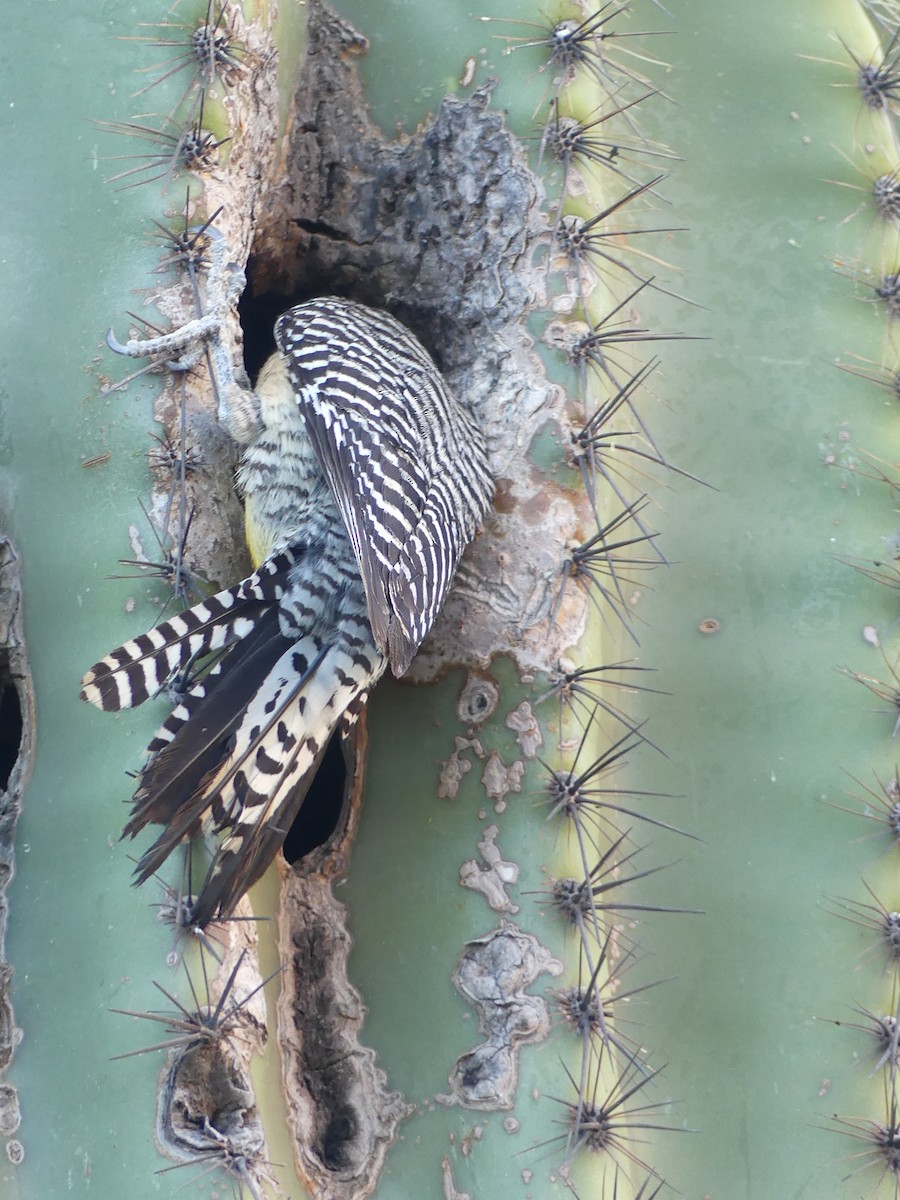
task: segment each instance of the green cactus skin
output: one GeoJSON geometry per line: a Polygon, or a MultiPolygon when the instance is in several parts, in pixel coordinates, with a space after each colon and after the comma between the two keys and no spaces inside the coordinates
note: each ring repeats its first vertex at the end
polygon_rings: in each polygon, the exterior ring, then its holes
{"type": "Polygon", "coordinates": [[[889,714],[835,672],[837,666],[884,675],[880,653],[862,638],[867,625],[878,628],[891,662],[891,596],[849,573],[841,558],[877,559],[895,526],[886,490],[846,469],[865,450],[891,461],[892,401],[876,388],[835,371],[833,363],[895,362],[892,331],[886,339],[863,274],[889,245],[866,197],[824,181],[867,182],[841,156],[876,174],[892,154],[884,131],[861,108],[842,40],[866,62],[874,49],[871,29],[855,5],[760,5],[739,9],[691,5],[695,34],[673,48],[679,109],[666,117],[666,132],[685,160],[673,173],[670,197],[689,233],[682,260],[689,293],[710,307],[703,323],[712,340],[666,362],[666,396],[678,418],[661,417],[660,435],[676,460],[721,488],[715,501],[683,487],[665,505],[665,546],[677,566],[648,604],[644,653],[661,667],[660,682],[679,698],[654,710],[653,730],[674,761],[649,763],[648,783],[687,795],[690,826],[707,844],[686,847],[679,870],[647,884],[647,895],[703,906],[706,918],[663,930],[647,925],[642,940],[663,974],[678,971],[671,988],[648,995],[644,1018],[670,1065],[667,1080],[703,1136],[659,1145],[659,1169],[687,1195],[859,1197],[894,1195],[895,1182],[878,1161],[856,1157],[869,1147],[844,1135],[832,1116],[884,1121],[884,1095],[870,1037],[829,1023],[865,1022],[852,1007],[890,1013],[894,983],[876,932],[851,924],[844,898],[871,904],[863,879],[890,909],[897,901],[894,854],[888,838],[831,805],[862,809],[865,792],[845,772],[875,788],[894,774],[889,714]],[[715,635],[699,631],[708,617],[722,624],[715,635]]]}

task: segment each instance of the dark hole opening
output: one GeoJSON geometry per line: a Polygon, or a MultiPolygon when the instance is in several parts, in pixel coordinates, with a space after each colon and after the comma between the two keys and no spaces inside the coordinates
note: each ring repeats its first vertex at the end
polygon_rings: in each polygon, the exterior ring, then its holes
{"type": "Polygon", "coordinates": [[[293,865],[313,850],[324,844],[335,831],[343,809],[346,790],[347,768],[340,730],[336,730],[330,739],[321,763],[299,812],[287,834],[282,849],[286,861],[293,865]]]}
{"type": "Polygon", "coordinates": [[[244,364],[252,382],[266,360],[275,351],[274,324],[278,317],[292,306],[320,296],[336,295],[376,308],[387,309],[413,332],[434,360],[440,371],[444,369],[441,352],[441,328],[447,324],[447,315],[397,302],[388,303],[376,273],[367,273],[358,267],[351,278],[336,279],[313,274],[304,277],[291,294],[267,290],[267,283],[251,253],[246,269],[248,283],[238,303],[238,313],[244,336],[244,364]]]}
{"type": "Polygon", "coordinates": [[[274,321],[295,301],[283,296],[270,293],[260,296],[251,296],[253,288],[249,286],[244,290],[238,305],[239,317],[244,335],[244,363],[251,381],[255,381],[257,374],[266,360],[275,350],[274,333],[274,321]]]}
{"type": "Polygon", "coordinates": [[[0,652],[0,790],[6,790],[13,770],[18,760],[23,734],[23,720],[18,691],[10,674],[8,655],[4,652],[0,652]]]}
{"type": "Polygon", "coordinates": [[[357,1116],[350,1106],[343,1105],[337,1112],[333,1113],[321,1139],[319,1147],[320,1156],[326,1168],[331,1171],[338,1171],[352,1165],[352,1156],[348,1151],[348,1143],[352,1143],[357,1134],[357,1116]]]}

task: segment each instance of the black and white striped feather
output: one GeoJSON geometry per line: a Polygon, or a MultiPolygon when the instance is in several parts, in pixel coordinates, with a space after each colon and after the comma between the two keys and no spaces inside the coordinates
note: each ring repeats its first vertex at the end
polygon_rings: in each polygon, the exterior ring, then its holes
{"type": "Polygon", "coordinates": [[[493,488],[482,437],[473,420],[450,395],[432,361],[410,332],[388,315],[341,299],[329,298],[294,307],[276,322],[277,355],[264,368],[256,389],[262,427],[246,450],[238,478],[246,499],[249,542],[265,559],[252,575],[111,652],[84,676],[81,697],[109,712],[134,706],[164,690],[177,698],[175,706],[153,739],[123,835],[134,836],[151,822],[164,828],[137,864],[138,883],[156,871],[177,845],[205,830],[224,835],[191,912],[197,926],[229,913],[274,857],[299,810],[334,729],[349,729],[388,663],[396,675],[404,672],[443,604],[463,549],[487,509],[493,488]]]}
{"type": "Polygon", "coordinates": [[[462,553],[488,509],[494,488],[481,429],[450,393],[434,363],[412,334],[390,315],[333,297],[294,307],[276,321],[275,334],[314,447],[350,537],[366,591],[369,616],[376,642],[388,656],[394,674],[402,676],[441,608],[462,553]]]}
{"type": "Polygon", "coordinates": [[[255,612],[281,599],[289,570],[297,561],[297,553],[289,549],[264,562],[258,570],[234,587],[224,590],[112,651],[89,670],[82,680],[81,698],[106,711],[116,711],[137,706],[158,693],[168,682],[191,662],[242,639],[253,630],[255,612]]]}

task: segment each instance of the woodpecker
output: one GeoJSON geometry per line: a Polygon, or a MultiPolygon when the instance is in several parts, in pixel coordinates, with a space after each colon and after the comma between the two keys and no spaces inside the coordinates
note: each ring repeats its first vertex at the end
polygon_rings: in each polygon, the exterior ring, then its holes
{"type": "Polygon", "coordinates": [[[235,384],[221,339],[222,311],[162,339],[109,345],[134,356],[185,345],[193,335],[209,340],[228,427],[245,445],[237,480],[245,502],[247,537],[256,570],[246,578],[115,649],[85,674],[80,696],[107,712],[132,707],[166,689],[178,693],[178,702],[150,744],[123,836],[133,836],[151,822],[164,830],[137,863],[136,883],[147,879],[180,843],[208,829],[222,837],[202,887],[192,903],[190,922],[199,928],[232,912],[239,899],[271,862],[300,808],[334,729],[348,730],[386,666],[402,676],[442,607],[462,553],[489,508],[494,487],[482,432],[449,391],[436,366],[414,335],[391,315],[342,298],[326,297],[292,307],[275,322],[276,353],[264,364],[253,392],[235,384]]]}

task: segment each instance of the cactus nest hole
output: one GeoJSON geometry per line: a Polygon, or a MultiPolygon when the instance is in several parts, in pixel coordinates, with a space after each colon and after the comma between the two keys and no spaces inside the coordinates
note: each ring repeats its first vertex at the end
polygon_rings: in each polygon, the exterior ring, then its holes
{"type": "MultiPolygon", "coordinates": [[[[8,1067],[21,1034],[16,1025],[10,995],[12,968],[2,957],[5,941],[7,914],[6,889],[13,872],[15,831],[23,794],[33,766],[35,742],[34,695],[24,636],[22,587],[17,552],[12,542],[0,532],[0,1072],[8,1067]]],[[[14,1087],[4,1081],[0,1086],[0,1132],[6,1137],[19,1126],[18,1096],[14,1087]]],[[[6,1148],[12,1162],[23,1149],[17,1141],[9,1141],[6,1148]]]]}
{"type": "Polygon", "coordinates": [[[447,379],[452,391],[472,410],[486,434],[495,478],[512,493],[512,506],[488,518],[484,532],[466,552],[458,585],[408,674],[415,680],[435,678],[448,664],[469,661],[487,667],[493,655],[512,648],[524,667],[545,669],[583,632],[587,607],[576,594],[551,620],[550,583],[558,571],[560,547],[582,522],[583,496],[522,465],[538,430],[563,413],[564,395],[549,383],[526,322],[544,300],[545,271],[532,260],[548,236],[541,183],[529,167],[522,146],[491,105],[494,82],[482,84],[467,98],[446,96],[430,119],[408,137],[387,137],[370,118],[355,62],[368,49],[364,36],[318,1],[309,6],[308,50],[292,102],[284,143],[254,213],[246,267],[247,285],[239,306],[245,364],[251,378],[273,350],[273,322],[284,310],[313,296],[336,295],[391,312],[417,335],[447,379]]]}
{"type": "Polygon", "coordinates": [[[18,760],[23,734],[23,717],[17,685],[11,675],[9,653],[5,648],[0,648],[0,791],[6,791],[14,768],[18,760]]]}
{"type": "Polygon", "coordinates": [[[282,847],[283,858],[292,866],[312,851],[326,844],[337,830],[344,806],[347,784],[347,764],[342,745],[342,737],[339,731],[332,735],[321,763],[299,812],[288,832],[282,847]]]}

